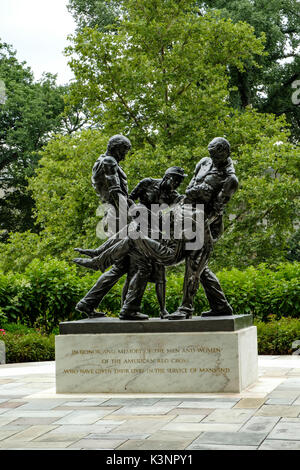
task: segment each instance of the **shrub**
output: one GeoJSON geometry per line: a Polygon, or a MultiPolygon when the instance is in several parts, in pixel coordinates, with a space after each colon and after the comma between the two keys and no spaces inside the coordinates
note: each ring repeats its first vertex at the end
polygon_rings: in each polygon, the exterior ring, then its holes
{"type": "Polygon", "coordinates": [[[21,325],[14,325],[5,324],[5,335],[0,338],[5,342],[6,348],[6,362],[9,363],[37,362],[44,361],[53,361],[55,358],[55,338],[54,334],[47,336],[21,325]]]}
{"type": "Polygon", "coordinates": [[[49,332],[62,321],[67,320],[76,320],[82,316],[74,310],[74,307],[83,294],[89,289],[93,282],[89,277],[81,278],[77,275],[75,266],[70,266],[65,262],[54,259],[43,261],[44,262],[34,259],[26,269],[24,274],[15,274],[9,273],[5,275],[0,273],[0,305],[9,322],[19,321],[30,326],[36,326],[44,329],[49,332]]]}
{"type": "Polygon", "coordinates": [[[277,321],[275,316],[271,315],[268,322],[263,322],[259,320],[254,321],[257,327],[258,343],[258,353],[262,355],[268,354],[269,355],[286,355],[292,353],[292,343],[296,340],[300,340],[300,320],[292,318],[282,318],[277,321]]]}
{"type": "MultiPolygon", "coordinates": [[[[101,273],[88,272],[82,277],[82,270],[78,271],[75,265],[70,267],[67,262],[54,259],[49,259],[42,261],[35,259],[29,264],[24,273],[0,273],[0,320],[6,317],[9,322],[20,322],[29,326],[40,328],[50,333],[61,321],[70,321],[80,319],[83,315],[75,311],[75,305],[88,291],[101,273]]],[[[259,320],[266,320],[270,314],[276,315],[277,320],[286,316],[300,318],[300,262],[280,264],[273,269],[263,264],[255,268],[250,267],[243,271],[235,269],[221,271],[217,274],[224,291],[236,314],[244,314],[251,313],[259,320]]],[[[183,275],[170,269],[167,273],[167,289],[166,306],[170,313],[175,311],[181,301],[183,281],[183,275]]],[[[112,316],[118,315],[120,309],[122,289],[124,279],[121,279],[103,300],[100,308],[112,316]]],[[[159,311],[154,284],[149,283],[146,289],[142,304],[142,311],[151,316],[159,316],[159,311]]],[[[199,314],[209,307],[204,292],[200,287],[195,298],[195,314],[199,314]]]]}

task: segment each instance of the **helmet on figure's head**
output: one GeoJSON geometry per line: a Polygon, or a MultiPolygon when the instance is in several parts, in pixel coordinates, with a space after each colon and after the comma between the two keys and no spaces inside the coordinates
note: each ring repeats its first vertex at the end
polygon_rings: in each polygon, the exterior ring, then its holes
{"type": "Polygon", "coordinates": [[[167,169],[163,177],[161,185],[166,190],[176,190],[183,180],[186,175],[183,168],[176,166],[174,166],[167,169]]]}
{"type": "Polygon", "coordinates": [[[176,166],[174,166],[167,169],[164,176],[169,175],[174,175],[181,176],[183,178],[187,176],[189,176],[188,175],[184,173],[184,169],[180,167],[176,166]]]}

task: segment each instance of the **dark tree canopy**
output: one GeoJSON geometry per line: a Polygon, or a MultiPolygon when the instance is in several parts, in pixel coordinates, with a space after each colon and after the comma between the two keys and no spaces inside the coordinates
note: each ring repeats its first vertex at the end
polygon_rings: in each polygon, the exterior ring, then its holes
{"type": "Polygon", "coordinates": [[[231,18],[234,22],[245,21],[254,27],[255,33],[258,37],[264,32],[266,36],[265,49],[267,54],[257,58],[260,69],[249,66],[242,72],[231,68],[231,84],[237,87],[237,91],[232,94],[232,100],[235,105],[243,108],[250,104],[262,112],[273,113],[277,115],[285,114],[292,127],[292,134],[295,140],[299,141],[300,135],[300,107],[291,101],[294,90],[291,85],[299,78],[300,60],[299,50],[300,32],[300,4],[298,0],[207,0],[203,2],[198,2],[202,8],[221,10],[223,16],[231,18]]]}

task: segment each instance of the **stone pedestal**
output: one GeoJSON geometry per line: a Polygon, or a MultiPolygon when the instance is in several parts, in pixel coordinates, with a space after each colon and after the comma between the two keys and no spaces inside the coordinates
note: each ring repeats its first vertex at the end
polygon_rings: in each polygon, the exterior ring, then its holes
{"type": "Polygon", "coordinates": [[[142,322],[122,321],[118,319],[107,318],[61,323],[60,328],[60,336],[56,336],[56,393],[182,393],[239,392],[257,381],[258,370],[257,363],[257,336],[256,327],[252,326],[252,315],[243,316],[206,318],[197,317],[187,320],[174,321],[154,319],[142,322]]]}
{"type": "Polygon", "coordinates": [[[6,363],[6,350],[4,341],[0,341],[0,365],[6,363]]]}

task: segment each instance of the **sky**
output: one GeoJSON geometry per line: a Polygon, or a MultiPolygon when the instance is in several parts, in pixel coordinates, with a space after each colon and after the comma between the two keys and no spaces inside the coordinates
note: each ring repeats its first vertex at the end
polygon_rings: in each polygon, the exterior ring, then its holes
{"type": "Polygon", "coordinates": [[[67,64],[68,59],[63,54],[63,50],[68,44],[67,36],[75,31],[75,23],[72,16],[68,11],[66,6],[68,2],[67,0],[0,0],[0,40],[7,43],[11,44],[17,52],[17,57],[19,61],[26,61],[28,66],[32,69],[36,80],[39,80],[44,72],[50,72],[57,75],[57,84],[67,84],[73,77],[72,72],[67,64]]]}

